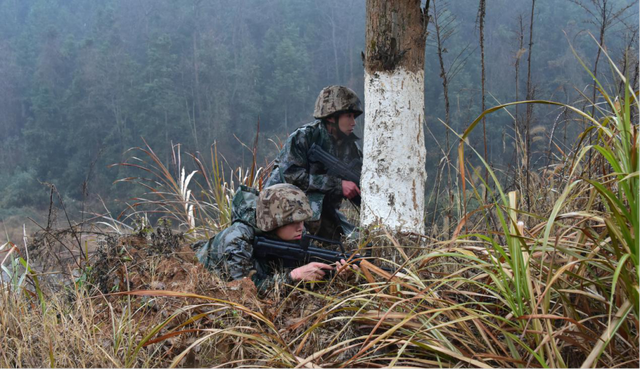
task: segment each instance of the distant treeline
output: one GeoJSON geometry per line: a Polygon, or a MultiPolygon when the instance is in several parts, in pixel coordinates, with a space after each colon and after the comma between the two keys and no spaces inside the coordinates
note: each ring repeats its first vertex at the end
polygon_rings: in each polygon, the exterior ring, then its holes
{"type": "MultiPolygon", "coordinates": [[[[259,119],[261,132],[260,161],[269,160],[275,155],[276,143],[301,124],[309,121],[318,91],[327,84],[347,84],[363,98],[363,71],[361,52],[364,48],[365,1],[322,0],[187,0],[158,1],[154,0],[0,0],[0,210],[3,217],[23,206],[43,207],[48,204],[48,191],[39,182],[53,183],[64,197],[76,201],[101,195],[107,200],[132,196],[132,188],[112,182],[132,174],[127,168],[106,166],[123,161],[129,148],[143,145],[142,136],[161,157],[168,159],[171,145],[181,143],[183,152],[201,152],[207,157],[212,143],[217,140],[218,150],[233,166],[249,162],[250,154],[239,142],[251,145],[259,119]]],[[[569,47],[570,41],[589,64],[594,62],[596,47],[584,31],[599,32],[590,14],[571,1],[537,1],[532,72],[538,98],[574,101],[590,81],[580,68],[569,47]]],[[[460,131],[480,113],[480,67],[476,21],[477,1],[436,2],[440,8],[454,16],[444,58],[450,73],[451,126],[460,131]]],[[[515,100],[515,63],[519,50],[520,15],[527,31],[531,2],[498,0],[487,3],[485,34],[488,106],[515,100]]],[[[433,134],[427,133],[430,176],[443,154],[437,145],[446,131],[437,118],[444,119],[442,85],[432,30],[428,38],[425,91],[427,123],[433,134]]],[[[488,121],[490,156],[493,164],[507,166],[512,150],[508,138],[512,133],[513,120],[505,113],[502,120],[488,121]]],[[[637,14],[607,29],[608,47],[613,56],[620,57],[638,21],[637,14]]],[[[537,126],[550,127],[559,112],[539,110],[537,126]]],[[[629,1],[610,1],[619,8],[629,1]]],[[[526,95],[520,82],[520,98],[526,95]]],[[[537,149],[542,154],[546,143],[537,149]]]]}

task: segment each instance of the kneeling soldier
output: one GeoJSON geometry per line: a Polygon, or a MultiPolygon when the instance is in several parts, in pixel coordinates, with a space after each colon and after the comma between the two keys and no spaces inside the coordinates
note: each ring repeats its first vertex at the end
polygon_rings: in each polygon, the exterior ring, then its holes
{"type": "Polygon", "coordinates": [[[355,119],[362,114],[361,102],[355,92],[344,86],[333,85],[324,88],[320,93],[315,103],[314,116],[317,120],[299,128],[289,136],[284,147],[276,159],[273,171],[266,184],[266,188],[276,183],[290,183],[302,189],[308,197],[313,211],[313,217],[306,222],[310,232],[320,237],[337,240],[343,235],[349,235],[354,231],[354,227],[339,210],[343,199],[353,199],[361,194],[356,183],[328,174],[329,169],[320,163],[311,161],[309,155],[311,147],[315,144],[339,160],[348,163],[362,160],[362,153],[357,143],[359,139],[353,132],[356,124],[355,119]]]}

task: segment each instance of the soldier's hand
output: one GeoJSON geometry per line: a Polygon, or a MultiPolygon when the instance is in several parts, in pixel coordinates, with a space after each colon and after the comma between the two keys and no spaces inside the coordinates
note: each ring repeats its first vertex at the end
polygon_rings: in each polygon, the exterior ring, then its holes
{"type": "Polygon", "coordinates": [[[351,199],[355,197],[360,194],[360,190],[357,185],[353,182],[345,180],[342,180],[342,186],[343,196],[346,198],[351,199]]]}
{"type": "Polygon", "coordinates": [[[347,263],[344,259],[342,259],[334,264],[338,275],[345,275],[350,272],[359,270],[359,267],[355,264],[351,264],[347,263]]]}
{"type": "Polygon", "coordinates": [[[313,262],[297,268],[291,271],[290,274],[291,278],[295,281],[308,281],[321,280],[325,275],[325,270],[331,270],[335,268],[330,265],[318,262],[313,262]]]}

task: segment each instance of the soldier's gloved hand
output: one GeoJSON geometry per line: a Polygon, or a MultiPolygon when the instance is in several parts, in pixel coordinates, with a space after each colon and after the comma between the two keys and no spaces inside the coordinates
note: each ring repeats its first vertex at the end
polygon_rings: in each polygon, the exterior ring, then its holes
{"type": "Polygon", "coordinates": [[[330,270],[334,269],[333,266],[318,262],[313,262],[297,268],[291,271],[290,274],[291,278],[295,281],[308,281],[321,280],[325,275],[325,270],[330,270]]]}
{"type": "Polygon", "coordinates": [[[353,182],[345,180],[342,180],[342,186],[343,196],[346,198],[350,199],[355,197],[360,194],[360,190],[357,185],[353,182]]]}

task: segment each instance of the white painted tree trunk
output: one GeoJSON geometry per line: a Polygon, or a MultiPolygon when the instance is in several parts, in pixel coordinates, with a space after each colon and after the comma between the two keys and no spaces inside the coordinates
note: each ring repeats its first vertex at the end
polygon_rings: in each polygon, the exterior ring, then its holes
{"type": "Polygon", "coordinates": [[[412,72],[400,67],[390,71],[365,72],[365,122],[361,186],[362,196],[361,223],[364,227],[379,224],[394,232],[411,232],[424,233],[424,198],[426,178],[425,164],[426,156],[423,127],[424,121],[424,71],[412,72]]]}

